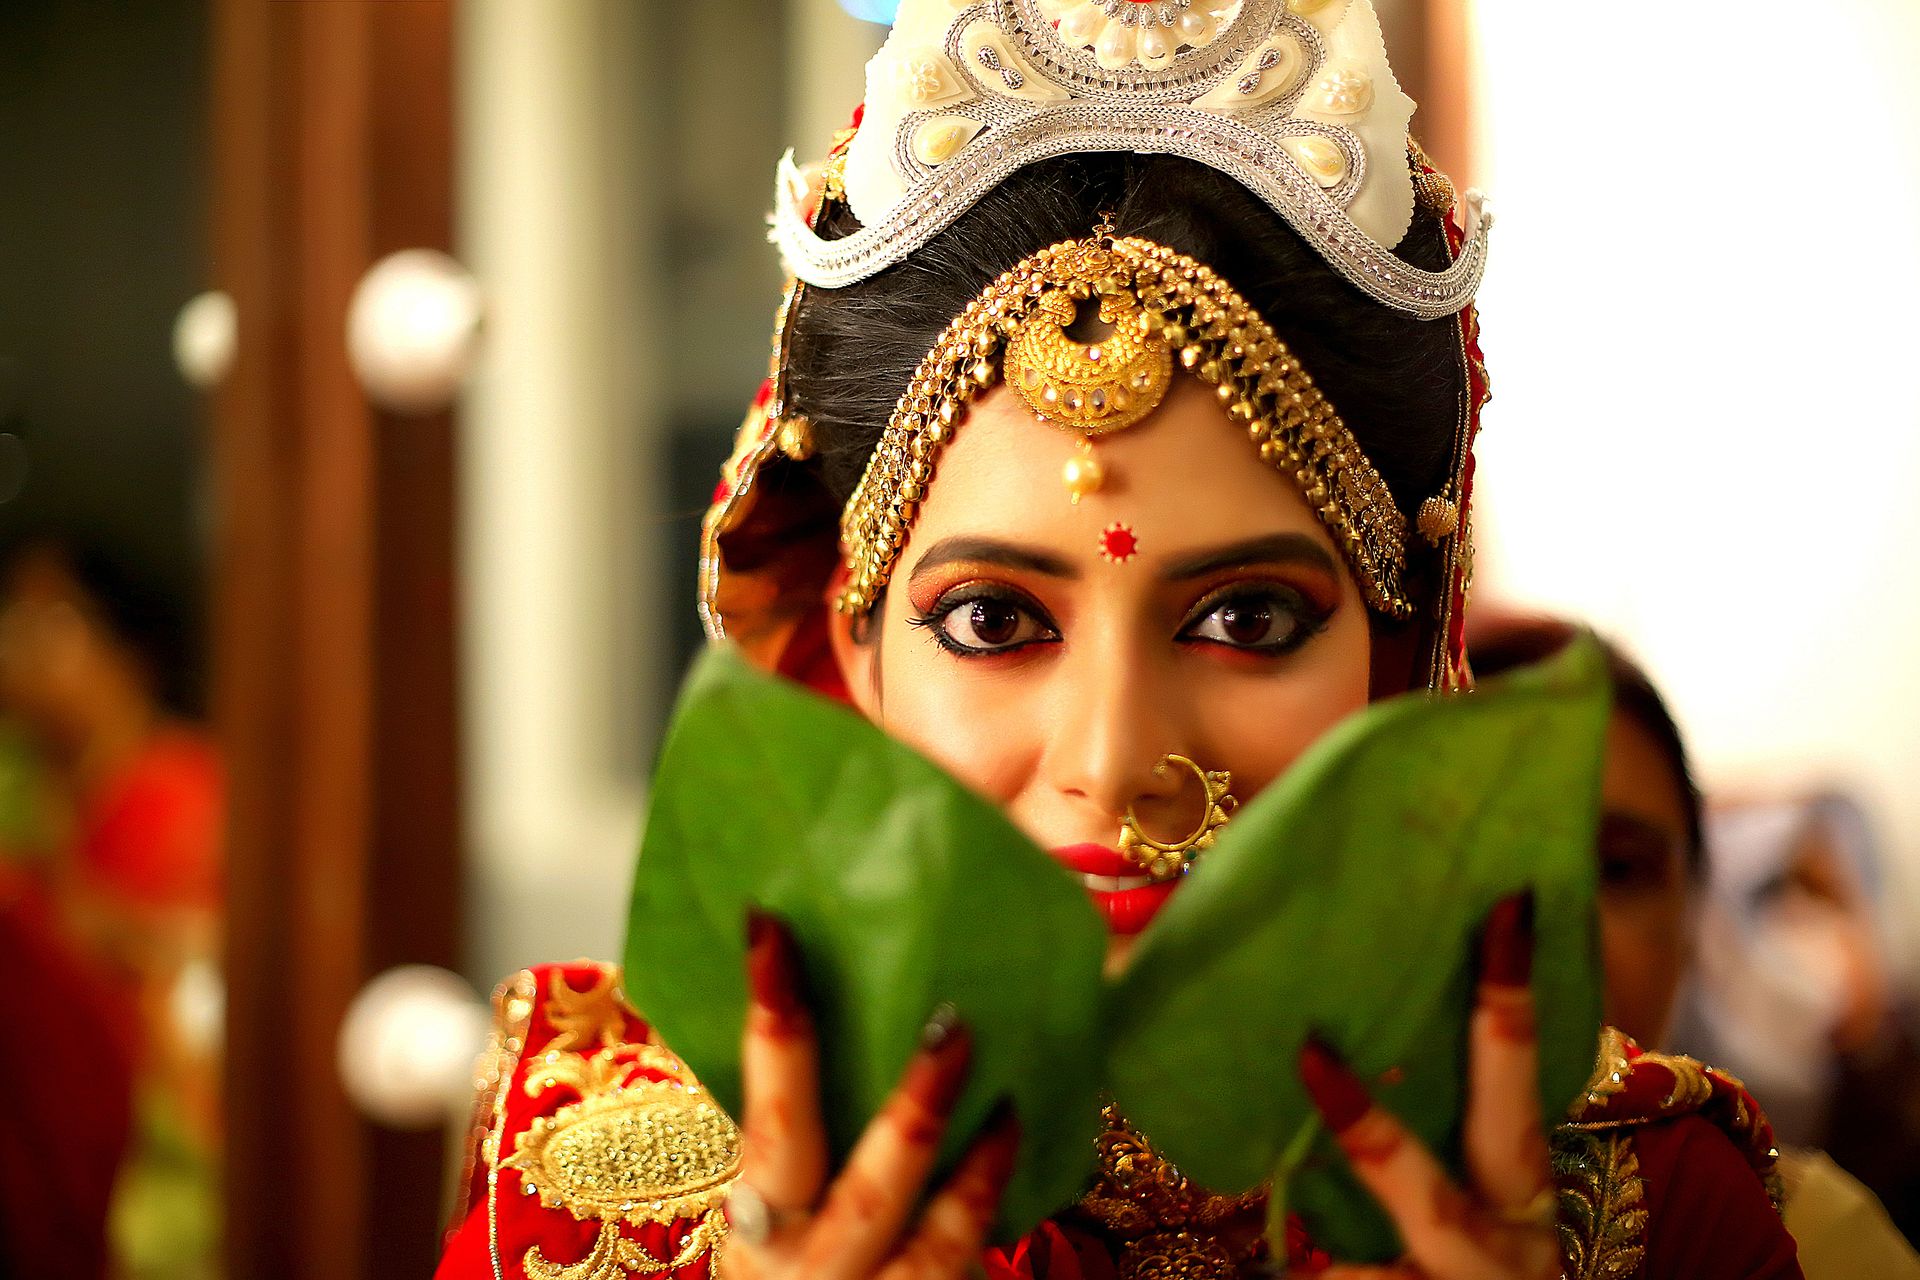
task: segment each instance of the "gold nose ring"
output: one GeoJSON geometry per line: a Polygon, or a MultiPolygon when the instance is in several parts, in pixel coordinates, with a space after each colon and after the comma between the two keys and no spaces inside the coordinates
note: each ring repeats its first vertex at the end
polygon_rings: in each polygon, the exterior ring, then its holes
{"type": "Polygon", "coordinates": [[[1185,839],[1171,843],[1156,841],[1145,833],[1131,805],[1122,821],[1118,847],[1121,855],[1156,878],[1164,879],[1185,870],[1195,856],[1212,845],[1220,828],[1226,824],[1239,803],[1229,792],[1232,774],[1228,771],[1208,771],[1186,756],[1169,753],[1154,768],[1154,776],[1165,777],[1171,767],[1180,767],[1192,772],[1202,783],[1205,805],[1200,826],[1185,839]]]}

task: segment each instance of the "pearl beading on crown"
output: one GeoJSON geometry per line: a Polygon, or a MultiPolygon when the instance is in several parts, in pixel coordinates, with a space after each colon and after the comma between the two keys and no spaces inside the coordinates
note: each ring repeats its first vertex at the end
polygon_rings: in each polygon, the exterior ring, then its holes
{"type": "Polygon", "coordinates": [[[811,189],[789,154],[781,163],[772,235],[793,275],[811,285],[833,289],[865,279],[916,252],[1017,169],[1057,155],[1103,151],[1172,154],[1203,163],[1235,178],[1271,207],[1350,282],[1378,301],[1427,320],[1453,314],[1470,302],[1485,266],[1488,219],[1473,192],[1466,199],[1466,243],[1451,266],[1435,273],[1410,266],[1391,253],[1411,224],[1415,182],[1406,160],[1406,128],[1414,107],[1394,78],[1370,0],[904,0],[889,40],[868,66],[865,118],[845,157],[842,185],[862,229],[840,240],[822,240],[810,226],[811,189]]]}

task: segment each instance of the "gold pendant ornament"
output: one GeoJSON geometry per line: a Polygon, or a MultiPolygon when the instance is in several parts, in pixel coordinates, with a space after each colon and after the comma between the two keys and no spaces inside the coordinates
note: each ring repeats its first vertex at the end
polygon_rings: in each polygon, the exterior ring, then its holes
{"type": "MultiPolygon", "coordinates": [[[[1174,354],[1163,333],[1164,319],[1147,310],[1127,289],[1124,274],[1072,280],[1039,293],[1033,311],[1010,331],[1004,361],[1006,380],[1039,422],[1082,435],[1081,452],[1063,464],[1062,480],[1073,505],[1104,487],[1106,470],[1093,453],[1093,440],[1138,424],[1159,406],[1171,384],[1174,354]],[[1088,331],[1078,338],[1069,332],[1076,329],[1088,331]]],[[[1111,240],[1110,223],[1095,232],[1095,243],[1111,240]]]]}
{"type": "Polygon", "coordinates": [[[1135,425],[1157,409],[1172,382],[1173,358],[1160,317],[1144,309],[1136,298],[1109,279],[1081,280],[1041,293],[1034,311],[1012,331],[1005,354],[1006,379],[1039,421],[1094,439],[1135,425]],[[1098,334],[1083,342],[1067,332],[1080,324],[1083,307],[1094,302],[1098,334]]]}
{"type": "Polygon", "coordinates": [[[1166,878],[1185,870],[1196,854],[1212,846],[1220,829],[1226,825],[1239,802],[1230,794],[1231,772],[1206,770],[1186,756],[1169,753],[1154,768],[1155,775],[1165,777],[1170,767],[1184,768],[1192,772],[1202,784],[1204,807],[1200,824],[1188,837],[1171,843],[1156,841],[1145,833],[1131,806],[1123,820],[1118,845],[1120,854],[1156,878],[1166,878]]]}

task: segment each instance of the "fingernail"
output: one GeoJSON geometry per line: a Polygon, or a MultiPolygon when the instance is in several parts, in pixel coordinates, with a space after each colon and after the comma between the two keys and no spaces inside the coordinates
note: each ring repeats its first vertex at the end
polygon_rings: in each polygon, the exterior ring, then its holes
{"type": "Polygon", "coordinates": [[[964,1086],[971,1055],[971,1035],[950,1005],[941,1005],[922,1032],[921,1048],[908,1067],[904,1088],[915,1096],[933,1113],[943,1116],[950,1113],[964,1086]]]}
{"type": "Polygon", "coordinates": [[[942,1002],[935,1009],[921,1031],[920,1049],[930,1052],[938,1050],[961,1026],[957,1010],[951,1002],[942,1002]]]}
{"type": "Polygon", "coordinates": [[[1302,1082],[1329,1129],[1337,1136],[1353,1126],[1372,1106],[1372,1100],[1364,1085],[1334,1052],[1317,1038],[1309,1037],[1300,1052],[1299,1069],[1302,1082]]]}
{"type": "Polygon", "coordinates": [[[798,952],[790,931],[776,916],[753,907],[748,913],[747,924],[748,944],[746,970],[752,999],[784,1025],[806,1018],[806,1008],[800,992],[798,952]]]}
{"type": "Polygon", "coordinates": [[[1483,927],[1481,945],[1481,980],[1492,985],[1511,987],[1529,986],[1534,942],[1533,930],[1534,898],[1530,890],[1503,899],[1494,906],[1483,927]]]}

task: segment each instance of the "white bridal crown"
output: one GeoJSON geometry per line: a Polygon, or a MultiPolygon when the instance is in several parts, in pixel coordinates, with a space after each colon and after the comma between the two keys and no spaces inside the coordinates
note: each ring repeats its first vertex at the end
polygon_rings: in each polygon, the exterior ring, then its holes
{"type": "Polygon", "coordinates": [[[789,155],[782,162],[773,233],[793,276],[827,289],[861,281],[913,254],[1015,170],[1050,156],[1087,152],[1163,153],[1186,157],[1232,176],[1265,201],[1346,278],[1382,303],[1427,319],[1453,314],[1470,302],[1484,268],[1488,225],[1475,195],[1467,200],[1466,242],[1452,266],[1436,273],[1409,266],[1390,252],[1409,228],[1416,201],[1406,135],[1414,106],[1392,74],[1372,0],[903,0],[888,41],[868,65],[863,122],[845,157],[844,191],[861,230],[831,242],[814,233],[808,215],[807,183],[789,155]]]}

